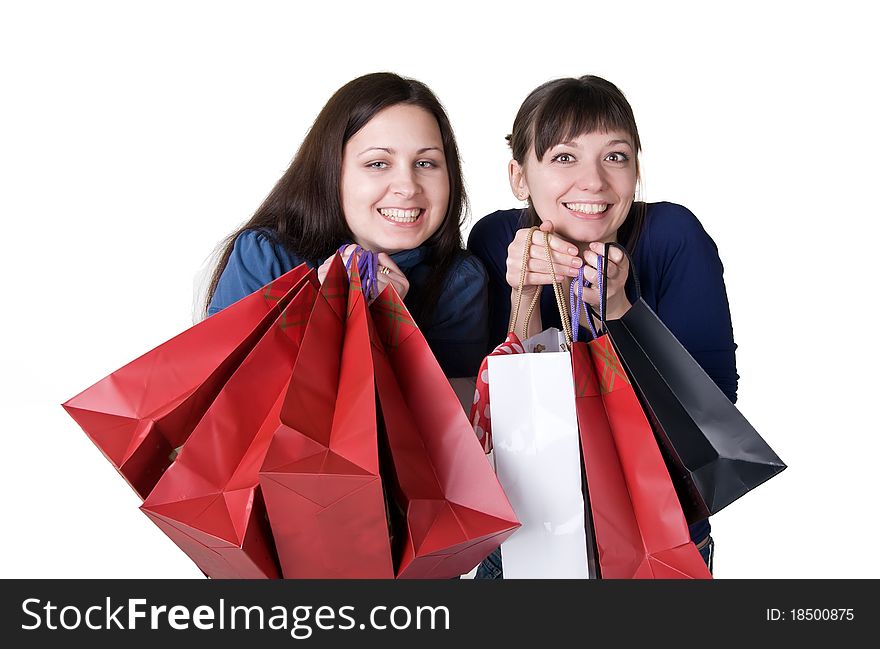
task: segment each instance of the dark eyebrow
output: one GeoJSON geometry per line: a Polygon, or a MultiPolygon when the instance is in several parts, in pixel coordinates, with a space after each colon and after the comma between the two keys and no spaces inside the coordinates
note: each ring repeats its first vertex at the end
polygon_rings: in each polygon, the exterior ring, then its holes
{"type": "Polygon", "coordinates": [[[392,155],[396,152],[393,149],[385,147],[370,147],[357,154],[362,155],[370,151],[376,150],[383,151],[391,155],[392,155]]]}
{"type": "MultiPolygon", "coordinates": [[[[357,154],[360,155],[359,156],[371,151],[377,150],[386,152],[390,155],[395,155],[396,151],[389,147],[371,147],[357,154]]],[[[430,146],[419,149],[416,153],[419,155],[423,154],[429,151],[437,151],[442,153],[442,148],[434,146],[430,146]]]]}
{"type": "MultiPolygon", "coordinates": [[[[610,146],[618,144],[624,144],[632,148],[632,145],[630,141],[622,139],[613,139],[606,142],[605,146],[610,146]]],[[[564,141],[553,146],[562,146],[574,148],[578,148],[577,142],[571,141],[564,141]]]]}

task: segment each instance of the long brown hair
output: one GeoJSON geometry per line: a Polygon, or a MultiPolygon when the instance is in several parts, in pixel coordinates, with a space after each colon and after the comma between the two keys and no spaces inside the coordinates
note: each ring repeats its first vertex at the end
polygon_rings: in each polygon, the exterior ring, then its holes
{"type": "Polygon", "coordinates": [[[441,226],[425,243],[429,248],[426,261],[432,268],[427,285],[414,300],[414,316],[422,327],[428,325],[452,264],[462,252],[461,226],[468,209],[457,144],[445,110],[431,90],[423,83],[391,73],[372,73],[352,80],[337,90],[319,113],[288,168],[251,218],[221,243],[223,249],[209,285],[205,307],[210,304],[237,237],[246,230],[263,229],[287,250],[318,265],[344,243],[353,241],[353,236],[346,222],[341,203],[340,186],[343,154],[346,143],[381,110],[400,104],[418,106],[433,115],[440,129],[449,181],[449,204],[441,226]]]}
{"type": "MultiPolygon", "coordinates": [[[[640,139],[631,106],[623,94],[615,85],[600,77],[587,75],[579,78],[562,78],[546,82],[531,92],[521,106],[516,116],[511,133],[507,138],[513,157],[520,165],[524,164],[530,148],[534,147],[536,158],[541,161],[549,149],[558,144],[591,132],[618,130],[626,133],[631,137],[636,154],[636,168],[638,177],[638,154],[641,149],[640,139]]],[[[618,239],[629,251],[633,251],[644,224],[647,205],[641,201],[635,203],[618,232],[618,239]]],[[[524,217],[528,225],[540,225],[541,221],[533,205],[529,203],[524,217]]]]}

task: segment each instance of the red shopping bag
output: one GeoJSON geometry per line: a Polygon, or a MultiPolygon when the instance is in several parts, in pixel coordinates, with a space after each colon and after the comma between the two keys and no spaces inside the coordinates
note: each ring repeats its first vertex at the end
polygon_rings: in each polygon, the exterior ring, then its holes
{"type": "Polygon", "coordinates": [[[176,460],[155,486],[141,508],[208,576],[215,578],[278,578],[280,574],[259,485],[258,472],[275,431],[286,391],[318,289],[317,277],[313,270],[291,290],[293,297],[229,379],[194,430],[176,460]]]}
{"type": "Polygon", "coordinates": [[[601,575],[603,579],[631,579],[712,578],[691,538],[681,506],[650,426],[607,335],[602,335],[590,343],[574,342],[572,348],[572,361],[576,393],[576,404],[588,493],[601,575]]]}
{"type": "Polygon", "coordinates": [[[338,278],[342,286],[328,291],[336,300],[318,298],[282,412],[282,423],[269,449],[260,477],[284,577],[302,578],[452,577],[465,573],[496,547],[518,525],[461,410],[460,403],[392,287],[373,306],[377,314],[389,304],[396,317],[381,328],[373,324],[354,263],[346,281],[339,259],[334,261],[323,287],[338,278]],[[406,371],[413,384],[403,391],[395,372],[406,371]],[[412,407],[423,407],[423,411],[413,416],[412,407]],[[386,344],[398,346],[386,355],[386,344]]]}
{"type": "Polygon", "coordinates": [[[309,271],[303,264],[253,294],[194,326],[114,372],[62,405],[77,422],[143,500],[172,462],[174,450],[183,444],[226,382],[292,297],[291,290],[309,271]]]}
{"type": "Polygon", "coordinates": [[[260,471],[260,480],[284,578],[389,578],[394,576],[379,459],[376,391],[365,305],[356,263],[352,263],[349,280],[338,255],[331,265],[314,306],[281,413],[281,419],[260,471]]]}
{"type": "Polygon", "coordinates": [[[519,527],[519,523],[476,438],[458,399],[420,331],[394,288],[390,284],[369,308],[374,323],[373,354],[377,385],[393,473],[386,482],[395,502],[406,515],[405,533],[401,534],[396,568],[398,578],[451,578],[467,572],[495,549],[519,527]]]}

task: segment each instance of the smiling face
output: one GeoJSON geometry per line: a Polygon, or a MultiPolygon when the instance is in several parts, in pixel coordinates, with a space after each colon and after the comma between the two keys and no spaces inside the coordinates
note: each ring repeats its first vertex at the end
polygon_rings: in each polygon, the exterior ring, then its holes
{"type": "Polygon", "coordinates": [[[522,166],[514,160],[509,165],[511,187],[518,198],[528,196],[541,221],[552,221],[556,232],[583,250],[590,243],[616,240],[617,231],[626,218],[633,202],[638,174],[635,151],[630,137],[623,131],[597,131],[578,136],[571,140],[550,147],[545,153],[542,160],[538,160],[533,146],[522,166]]]}
{"type": "Polygon", "coordinates": [[[447,168],[440,130],[436,120],[429,112],[417,106],[400,104],[381,110],[345,144],[342,163],[341,200],[346,221],[357,243],[370,251],[391,253],[418,247],[439,229],[446,215],[450,192],[447,168]]]}

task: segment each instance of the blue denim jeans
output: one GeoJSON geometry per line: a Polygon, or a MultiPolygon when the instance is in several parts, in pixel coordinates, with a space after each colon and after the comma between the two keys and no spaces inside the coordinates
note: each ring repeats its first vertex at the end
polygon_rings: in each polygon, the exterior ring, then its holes
{"type": "MultiPolygon", "coordinates": [[[[482,562],[475,573],[474,579],[503,579],[503,569],[502,565],[501,552],[499,547],[482,562]]],[[[714,541],[710,535],[702,542],[697,544],[699,551],[711,574],[713,569],[714,549],[714,541]]]]}

